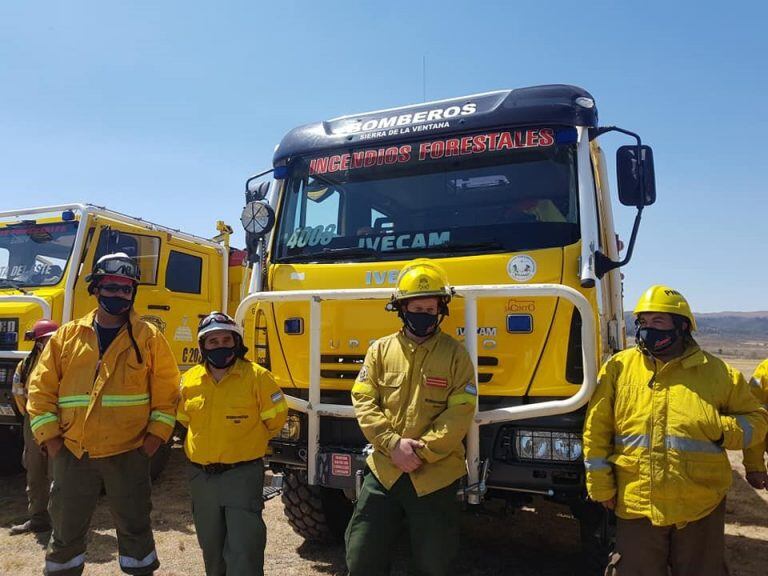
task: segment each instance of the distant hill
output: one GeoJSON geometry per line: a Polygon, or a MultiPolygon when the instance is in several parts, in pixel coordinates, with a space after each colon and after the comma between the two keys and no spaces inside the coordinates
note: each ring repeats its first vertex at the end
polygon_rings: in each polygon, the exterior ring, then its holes
{"type": "MultiPolygon", "coordinates": [[[[724,312],[696,314],[698,329],[697,338],[716,339],[724,341],[753,341],[768,342],[768,311],[760,311],[756,312],[724,312]]],[[[634,335],[634,316],[627,311],[625,318],[628,335],[634,335]]]]}

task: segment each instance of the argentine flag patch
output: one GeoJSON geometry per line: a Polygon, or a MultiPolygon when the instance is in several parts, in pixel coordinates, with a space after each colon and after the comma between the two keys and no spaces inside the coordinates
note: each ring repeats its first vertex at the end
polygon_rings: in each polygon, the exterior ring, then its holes
{"type": "Polygon", "coordinates": [[[472,395],[477,395],[477,389],[473,382],[469,382],[465,387],[465,392],[472,395]]]}
{"type": "Polygon", "coordinates": [[[283,397],[283,396],[282,392],[278,391],[271,395],[271,400],[273,404],[279,402],[283,397]]]}

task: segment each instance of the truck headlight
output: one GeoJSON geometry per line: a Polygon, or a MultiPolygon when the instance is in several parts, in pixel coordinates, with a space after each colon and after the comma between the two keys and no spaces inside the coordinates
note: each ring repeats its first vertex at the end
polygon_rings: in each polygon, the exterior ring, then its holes
{"type": "Polygon", "coordinates": [[[558,461],[575,461],[582,457],[582,440],[580,434],[568,432],[541,430],[516,430],[515,448],[517,456],[520,460],[558,461]]]}
{"type": "Polygon", "coordinates": [[[289,441],[299,441],[301,434],[301,418],[297,415],[293,414],[288,416],[286,422],[277,436],[277,439],[289,441]]]}

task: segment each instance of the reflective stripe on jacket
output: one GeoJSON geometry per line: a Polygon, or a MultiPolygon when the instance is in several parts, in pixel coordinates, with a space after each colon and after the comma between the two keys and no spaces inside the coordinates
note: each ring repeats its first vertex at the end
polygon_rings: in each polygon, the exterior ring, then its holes
{"type": "Polygon", "coordinates": [[[183,375],[178,415],[179,422],[188,427],[185,443],[185,450],[190,461],[201,464],[242,462],[264,457],[269,440],[279,432],[287,418],[287,403],[282,392],[269,371],[253,362],[239,359],[217,384],[202,364],[196,365],[183,375]]]}
{"type": "Polygon", "coordinates": [[[63,326],[51,338],[29,378],[28,410],[35,439],[39,444],[57,436],[63,436],[68,449],[79,458],[86,451],[92,458],[107,457],[140,447],[147,432],[168,441],[174,429],[179,385],[179,373],[174,356],[166,339],[156,326],[142,320],[131,310],[130,319],[133,335],[142,357],[140,363],[125,326],[121,329],[100,360],[97,335],[94,328],[95,311],[63,326]]]}
{"type": "MultiPolygon", "coordinates": [[[[768,409],[768,359],[762,362],[756,369],[750,381],[750,389],[753,394],[763,406],[764,408],[768,409]]],[[[763,442],[745,450],[743,454],[743,462],[747,472],[765,472],[766,470],[764,455],[768,450],[768,442],[763,442]]]]}
{"type": "Polygon", "coordinates": [[[664,364],[647,357],[637,348],[625,350],[612,357],[602,368],[597,389],[589,404],[584,431],[584,456],[589,496],[596,501],[605,501],[617,496],[616,515],[625,519],[647,517],[655,526],[681,525],[705,517],[715,509],[725,495],[731,483],[731,468],[724,449],[741,449],[763,441],[768,425],[767,414],[753,397],[743,376],[719,359],[691,344],[682,356],[664,364]]]}
{"type": "Polygon", "coordinates": [[[389,490],[402,473],[390,460],[389,453],[402,437],[421,440],[426,446],[417,452],[424,464],[410,475],[418,496],[428,494],[446,486],[466,474],[463,440],[471,424],[477,399],[477,389],[473,366],[464,346],[441,331],[421,344],[417,344],[399,332],[375,341],[367,352],[364,364],[352,389],[352,399],[360,429],[375,449],[366,462],[382,484],[389,490]]]}

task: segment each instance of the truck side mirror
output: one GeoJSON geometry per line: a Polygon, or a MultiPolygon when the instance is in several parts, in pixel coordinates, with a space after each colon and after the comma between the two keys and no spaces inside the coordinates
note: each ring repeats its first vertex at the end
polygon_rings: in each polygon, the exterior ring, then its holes
{"type": "Polygon", "coordinates": [[[267,197],[270,188],[271,180],[265,180],[259,181],[257,176],[246,181],[246,201],[249,202],[263,200],[267,197]]]}
{"type": "Polygon", "coordinates": [[[652,205],[656,201],[655,178],[652,149],[646,145],[626,145],[618,148],[616,157],[618,192],[620,201],[623,205],[641,207],[652,205]],[[639,162],[637,156],[639,147],[641,156],[639,162]]]}

